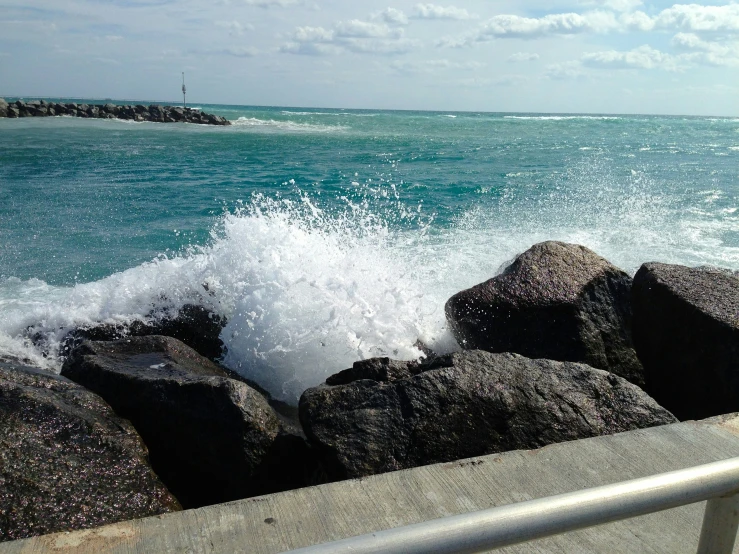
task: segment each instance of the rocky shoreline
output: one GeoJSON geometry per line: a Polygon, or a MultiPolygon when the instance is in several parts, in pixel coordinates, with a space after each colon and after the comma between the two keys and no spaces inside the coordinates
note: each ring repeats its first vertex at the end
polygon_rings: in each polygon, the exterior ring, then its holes
{"type": "Polygon", "coordinates": [[[739,275],[732,271],[652,263],[644,264],[633,279],[588,248],[554,241],[533,245],[499,275],[451,297],[445,306],[448,324],[463,350],[410,362],[378,358],[358,362],[303,393],[297,409],[272,400],[262,389],[219,365],[219,330],[228,322],[194,306],[159,323],[137,324],[127,328],[104,326],[75,330],[64,344],[66,359],[59,377],[12,360],[0,364],[0,541],[75,529],[406,468],[608,434],[739,411],[739,275]]]}
{"type": "Polygon", "coordinates": [[[14,118],[33,117],[65,116],[98,119],[119,119],[140,122],[146,121],[164,123],[187,123],[224,126],[231,125],[230,121],[223,117],[188,108],[173,106],[152,104],[147,106],[142,104],[135,105],[99,104],[46,102],[45,100],[37,100],[27,101],[19,100],[9,103],[0,97],[0,117],[14,118]]]}

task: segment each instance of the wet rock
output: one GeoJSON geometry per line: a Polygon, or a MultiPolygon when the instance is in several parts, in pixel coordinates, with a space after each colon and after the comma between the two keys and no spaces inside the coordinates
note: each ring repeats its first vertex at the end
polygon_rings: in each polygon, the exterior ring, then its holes
{"type": "Polygon", "coordinates": [[[102,396],[118,414],[130,420],[149,448],[152,465],[183,506],[190,508],[283,490],[305,484],[309,451],[304,440],[285,431],[276,415],[262,396],[243,382],[227,378],[220,368],[185,345],[169,337],[149,336],[110,342],[85,342],[74,350],[62,369],[62,374],[102,396]]]}
{"type": "Polygon", "coordinates": [[[212,360],[218,359],[222,354],[223,343],[220,338],[221,331],[227,322],[225,318],[211,312],[205,307],[199,305],[187,304],[174,315],[151,314],[146,322],[138,320],[128,324],[113,325],[107,324],[78,329],[69,334],[62,342],[59,354],[63,357],[68,356],[72,349],[86,340],[99,341],[110,341],[133,336],[162,335],[173,337],[181,341],[195,350],[202,355],[212,360]]]}
{"type": "Polygon", "coordinates": [[[9,106],[7,102],[2,98],[0,98],[0,117],[7,117],[8,115],[8,110],[9,106]]]}
{"type": "Polygon", "coordinates": [[[532,360],[516,354],[463,351],[418,363],[379,359],[356,363],[352,369],[332,377],[324,385],[306,390],[300,400],[300,418],[309,441],[318,449],[331,479],[350,478],[515,449],[534,449],[553,443],[671,423],[677,420],[638,387],[613,374],[581,364],[540,359],[532,360]]]}
{"type": "Polygon", "coordinates": [[[739,410],[739,274],[713,268],[696,268],[658,263],[648,263],[641,266],[634,279],[633,292],[634,322],[634,343],[645,368],[647,392],[681,419],[700,419],[739,410]]]}
{"type": "Polygon", "coordinates": [[[500,275],[455,295],[448,300],[445,307],[447,320],[457,341],[466,349],[481,349],[493,352],[515,352],[529,357],[579,362],[617,374],[638,385],[644,385],[643,369],[633,347],[631,332],[631,278],[624,272],[583,246],[551,241],[537,244],[522,254],[500,275]]]}
{"type": "Polygon", "coordinates": [[[55,532],[86,528],[179,510],[179,505],[150,467],[145,446],[129,422],[117,416],[101,398],[67,379],[41,370],[6,361],[0,363],[0,542],[55,532]]]}

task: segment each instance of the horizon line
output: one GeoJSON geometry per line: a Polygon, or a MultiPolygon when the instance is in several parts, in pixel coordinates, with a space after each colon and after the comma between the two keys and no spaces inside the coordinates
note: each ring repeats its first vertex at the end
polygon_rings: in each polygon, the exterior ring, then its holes
{"type": "MultiPolygon", "coordinates": [[[[739,115],[729,115],[715,114],[705,115],[678,113],[652,113],[636,112],[632,113],[614,112],[589,112],[505,111],[473,110],[457,110],[381,108],[347,108],[327,106],[291,106],[248,104],[232,104],[201,102],[191,102],[189,104],[201,104],[211,106],[231,106],[261,108],[278,108],[285,109],[294,108],[316,110],[322,109],[337,110],[367,111],[408,112],[450,113],[468,114],[473,113],[500,114],[525,114],[562,116],[573,115],[598,116],[643,116],[715,118],[739,119],[739,115]]],[[[0,99],[31,100],[46,100],[50,99],[67,100],[82,100],[118,103],[164,104],[177,105],[182,103],[178,101],[165,100],[117,99],[108,97],[102,98],[75,96],[46,96],[0,95],[0,99]]]]}

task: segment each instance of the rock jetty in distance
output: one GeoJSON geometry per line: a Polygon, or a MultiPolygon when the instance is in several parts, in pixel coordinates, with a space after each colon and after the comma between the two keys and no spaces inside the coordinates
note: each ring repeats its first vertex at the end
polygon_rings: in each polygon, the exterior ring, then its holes
{"type": "Polygon", "coordinates": [[[19,100],[9,103],[0,98],[0,117],[16,118],[23,117],[71,116],[76,117],[100,119],[120,119],[141,122],[145,121],[165,123],[189,123],[215,125],[231,125],[230,121],[223,117],[188,108],[153,104],[147,106],[142,104],[133,105],[72,103],[48,102],[44,100],[37,100],[27,101],[19,100]]]}

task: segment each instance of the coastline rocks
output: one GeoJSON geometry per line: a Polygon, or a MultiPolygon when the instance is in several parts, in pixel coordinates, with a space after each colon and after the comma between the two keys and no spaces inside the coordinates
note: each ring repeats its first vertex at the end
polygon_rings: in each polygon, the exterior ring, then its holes
{"type": "Polygon", "coordinates": [[[0,542],[55,532],[86,528],[180,510],[180,505],[149,466],[146,448],[130,423],[117,416],[101,398],[67,379],[41,370],[12,363],[0,363],[0,542]]]}
{"type": "Polygon", "coordinates": [[[681,419],[699,419],[739,410],[739,276],[729,271],[709,268],[696,268],[658,263],[648,263],[641,266],[634,279],[633,292],[634,324],[634,342],[645,369],[648,392],[659,402],[681,419]]]}
{"type": "Polygon", "coordinates": [[[432,359],[424,363],[392,361],[386,358],[354,363],[353,368],[330,378],[325,385],[307,390],[300,399],[300,418],[309,441],[317,448],[332,479],[350,478],[515,449],[532,449],[554,443],[676,422],[674,417],[636,386],[615,375],[580,364],[539,359],[534,360],[512,353],[497,354],[478,350],[460,352],[432,359]]]}
{"type": "Polygon", "coordinates": [[[111,103],[90,105],[86,104],[47,102],[43,100],[37,100],[26,102],[18,100],[7,106],[4,111],[2,107],[4,100],[0,98],[0,117],[16,118],[21,117],[36,117],[66,115],[75,117],[107,119],[121,119],[137,121],[168,122],[180,122],[223,126],[232,124],[226,118],[196,110],[174,106],[144,105],[116,105],[111,103]]]}
{"type": "Polygon", "coordinates": [[[0,98],[0,117],[7,117],[8,113],[9,106],[7,102],[2,98],[0,98]]]}
{"type": "Polygon", "coordinates": [[[515,352],[531,358],[543,358],[584,363],[616,374],[640,386],[644,384],[643,369],[633,347],[631,335],[631,279],[627,274],[584,246],[549,241],[537,244],[518,256],[502,274],[452,296],[447,302],[445,308],[448,323],[459,344],[466,349],[481,349],[493,352],[515,352]]]}
{"type": "Polygon", "coordinates": [[[227,321],[225,317],[220,316],[197,304],[187,304],[180,309],[176,315],[155,317],[157,314],[150,314],[151,321],[146,322],[137,320],[129,324],[105,324],[93,327],[76,329],[64,338],[60,350],[60,356],[65,357],[77,346],[85,340],[98,341],[111,341],[134,336],[165,335],[178,339],[202,355],[212,360],[220,358],[222,354],[223,343],[220,338],[220,334],[227,321]]]}
{"type": "Polygon", "coordinates": [[[197,507],[295,487],[302,484],[305,453],[300,451],[301,439],[283,432],[277,417],[264,398],[245,383],[231,379],[217,366],[177,340],[160,336],[130,338],[112,342],[85,342],[74,350],[62,368],[62,374],[102,396],[119,415],[130,420],[149,448],[152,466],[185,508],[197,507]],[[286,451],[293,451],[293,457],[287,456],[286,451]]]}

